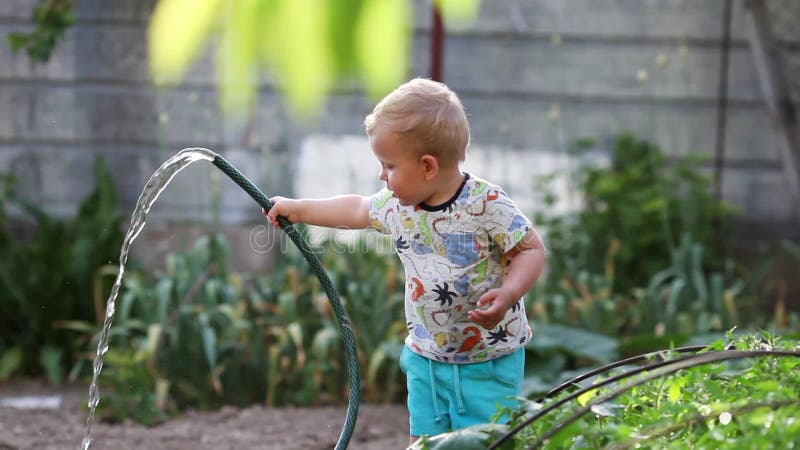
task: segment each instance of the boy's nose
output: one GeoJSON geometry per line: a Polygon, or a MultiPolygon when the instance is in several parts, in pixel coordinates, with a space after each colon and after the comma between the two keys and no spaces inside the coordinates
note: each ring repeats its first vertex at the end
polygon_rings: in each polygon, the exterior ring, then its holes
{"type": "Polygon", "coordinates": [[[379,172],[379,179],[384,182],[387,181],[386,171],[382,168],[381,168],[379,172]]]}

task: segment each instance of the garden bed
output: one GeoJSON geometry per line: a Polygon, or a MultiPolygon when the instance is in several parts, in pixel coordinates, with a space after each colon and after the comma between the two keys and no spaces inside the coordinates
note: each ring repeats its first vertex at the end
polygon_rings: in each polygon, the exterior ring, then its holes
{"type": "MultiPolygon", "coordinates": [[[[131,422],[116,424],[98,423],[94,425],[92,449],[158,449],[181,450],[220,449],[333,449],[337,441],[345,416],[345,407],[304,407],[270,408],[255,406],[246,408],[225,407],[217,411],[207,412],[191,411],[150,429],[131,422]]],[[[60,399],[60,405],[54,409],[20,409],[8,406],[0,406],[0,449],[55,449],[78,448],[85,432],[85,408],[81,407],[88,397],[88,388],[76,385],[63,388],[55,388],[36,382],[25,382],[0,385],[0,399],[23,396],[52,396],[60,399]]],[[[366,405],[361,405],[350,449],[404,449],[408,442],[408,416],[404,405],[366,405]]]]}

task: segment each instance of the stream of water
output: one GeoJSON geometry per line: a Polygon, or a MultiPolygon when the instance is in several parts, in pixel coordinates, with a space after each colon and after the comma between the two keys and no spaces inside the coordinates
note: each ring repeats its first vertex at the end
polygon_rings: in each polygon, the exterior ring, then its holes
{"type": "Polygon", "coordinates": [[[104,323],[99,335],[96,353],[93,363],[93,375],[89,390],[89,412],[86,423],[86,432],[81,445],[81,450],[88,450],[91,444],[91,431],[95,415],[95,411],[100,399],[98,384],[98,378],[103,366],[103,356],[108,350],[108,336],[115,311],[116,300],[122,282],[129,251],[132,244],[144,227],[148,212],[156,200],[177,173],[193,162],[200,160],[205,160],[211,162],[218,156],[215,152],[202,148],[188,148],[181,151],[163,163],[149,179],[139,197],[121,248],[119,263],[119,271],[107,301],[104,323]]]}

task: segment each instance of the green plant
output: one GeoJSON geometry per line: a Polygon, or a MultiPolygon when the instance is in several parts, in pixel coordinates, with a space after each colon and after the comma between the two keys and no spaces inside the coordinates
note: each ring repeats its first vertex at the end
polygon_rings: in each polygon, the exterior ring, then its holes
{"type": "Polygon", "coordinates": [[[637,307],[631,321],[639,333],[661,336],[665,334],[680,334],[687,335],[707,333],[711,331],[719,332],[738,326],[744,320],[740,316],[748,313],[755,315],[754,300],[743,295],[745,280],[735,277],[733,261],[729,261],[722,271],[709,271],[704,268],[704,247],[695,241],[688,234],[683,236],[680,244],[672,251],[672,262],[670,266],[653,275],[645,287],[634,291],[637,307]]]}
{"type": "MultiPolygon", "coordinates": [[[[312,271],[297,252],[291,249],[268,274],[252,279],[228,271],[228,246],[220,235],[199,239],[189,251],[167,255],[166,270],[152,277],[135,271],[126,276],[111,334],[109,355],[114,355],[101,374],[101,382],[112,386],[100,408],[106,418],[117,420],[127,417],[139,420],[155,407],[163,413],[158,418],[192,407],[207,409],[225,404],[246,405],[262,402],[270,406],[342,403],[347,400],[347,377],[341,339],[329,303],[312,271]]],[[[366,368],[362,379],[367,401],[395,401],[403,389],[394,352],[406,330],[402,318],[402,283],[394,260],[369,251],[345,253],[328,244],[324,260],[351,316],[358,340],[362,367],[366,368]]],[[[69,328],[94,337],[96,326],[84,323],[68,323],[69,328]]]]}
{"type": "Polygon", "coordinates": [[[143,425],[150,426],[160,423],[167,418],[163,406],[164,397],[159,386],[167,386],[163,381],[155,378],[149,369],[148,362],[153,354],[147,349],[141,349],[137,350],[123,348],[110,351],[105,355],[104,364],[105,369],[101,374],[99,381],[103,387],[109,391],[109,395],[104,395],[98,406],[98,414],[105,420],[112,422],[124,418],[130,418],[143,425]]]}
{"type": "Polygon", "coordinates": [[[330,243],[323,262],[328,267],[335,285],[339,287],[341,296],[354,325],[357,344],[364,373],[365,399],[369,401],[395,401],[404,391],[398,361],[406,331],[404,308],[404,287],[403,271],[395,254],[385,255],[372,251],[341,252],[336,244],[330,243]]]}
{"type": "MultiPolygon", "coordinates": [[[[651,369],[631,377],[621,377],[631,369],[624,366],[603,376],[582,382],[572,391],[537,401],[521,400],[522,406],[516,411],[509,411],[513,418],[509,426],[515,434],[501,448],[534,448],[553,449],[586,448],[625,449],[631,448],[696,449],[781,449],[800,440],[800,427],[796,420],[800,407],[800,344],[796,341],[784,340],[766,333],[734,337],[730,332],[727,339],[716,341],[693,359],[678,360],[678,355],[665,351],[657,355],[649,362],[651,369]],[[670,370],[662,370],[679,362],[685,363],[670,370]],[[549,434],[543,443],[538,440],[549,434]]],[[[436,441],[443,449],[450,435],[443,435],[436,441]]],[[[475,439],[481,439],[485,448],[493,443],[475,433],[475,439]]]]}
{"type": "MultiPolygon", "coordinates": [[[[533,317],[539,320],[572,325],[614,336],[638,338],[643,335],[672,336],[683,340],[690,334],[724,330],[736,325],[761,324],[755,296],[747,288],[747,280],[740,278],[737,264],[722,256],[720,242],[725,239],[725,228],[717,224],[732,209],[711,197],[708,180],[693,166],[695,159],[670,166],[656,147],[626,134],[618,137],[609,168],[580,165],[570,175],[583,201],[583,209],[567,215],[547,214],[559,200],[551,189],[555,174],[536,179],[543,206],[533,217],[544,233],[549,255],[546,273],[530,293],[529,306],[533,317]]],[[[592,143],[580,142],[569,152],[579,156],[592,143]]]]}
{"type": "Polygon", "coordinates": [[[111,348],[131,349],[136,351],[147,349],[150,357],[146,362],[156,383],[164,384],[168,388],[161,402],[163,408],[175,411],[191,406],[210,408],[220,405],[225,395],[231,403],[250,403],[255,400],[248,395],[248,383],[253,382],[254,390],[263,385],[240,354],[244,350],[249,350],[245,344],[251,325],[243,299],[241,279],[228,271],[228,243],[219,234],[198,240],[187,252],[167,255],[166,270],[151,280],[140,274],[129,276],[119,301],[117,324],[130,332],[112,336],[111,348]],[[231,376],[242,376],[241,384],[230,381],[231,376]]]}
{"type": "Polygon", "coordinates": [[[522,391],[522,395],[528,397],[544,394],[555,385],[565,381],[586,368],[608,363],[619,357],[620,345],[619,339],[606,335],[567,325],[539,322],[530,322],[535,337],[526,345],[526,368],[522,391]]]}
{"type": "MultiPolygon", "coordinates": [[[[283,359],[285,368],[303,369],[301,374],[288,370],[275,374],[270,379],[268,403],[284,403],[288,400],[278,394],[289,395],[301,386],[308,390],[308,398],[303,399],[304,404],[316,396],[315,402],[341,402],[346,399],[346,386],[347,376],[341,339],[327,298],[310,270],[297,252],[291,250],[282,258],[287,272],[259,278],[255,295],[270,306],[276,327],[286,324],[293,324],[293,339],[281,341],[270,350],[283,359]],[[289,364],[298,348],[302,349],[303,365],[289,364]]],[[[397,362],[405,333],[405,324],[403,320],[403,286],[402,273],[395,258],[364,249],[353,251],[333,242],[329,242],[318,252],[325,252],[321,259],[338,291],[352,321],[359,352],[364,390],[364,401],[393,401],[404,392],[397,362]]]]}
{"type": "Polygon", "coordinates": [[[580,258],[571,258],[570,253],[557,254],[557,250],[551,248],[548,264],[553,261],[556,266],[560,263],[565,263],[569,268],[548,268],[546,275],[541,278],[533,288],[528,297],[528,307],[534,320],[539,321],[574,325],[582,329],[614,336],[620,333],[629,322],[631,311],[628,298],[614,291],[614,254],[619,245],[618,241],[613,241],[610,246],[603,273],[595,273],[581,265],[580,258]]]}
{"type": "Polygon", "coordinates": [[[116,259],[122,242],[121,219],[116,209],[115,188],[111,177],[102,159],[95,163],[95,189],[81,204],[75,217],[71,220],[55,219],[36,206],[14,196],[10,181],[6,181],[2,197],[0,219],[5,219],[5,203],[11,202],[35,222],[32,235],[14,239],[11,234],[21,234],[15,225],[25,219],[19,219],[12,223],[0,223],[0,325],[0,352],[14,352],[20,354],[22,358],[11,358],[19,363],[6,369],[7,374],[20,373],[35,375],[45,372],[53,383],[59,383],[73,367],[81,347],[74,335],[61,327],[65,320],[94,321],[96,312],[93,307],[93,282],[98,268],[116,259]]]}
{"type": "Polygon", "coordinates": [[[75,22],[74,5],[74,0],[44,0],[33,11],[32,20],[36,27],[34,31],[27,33],[10,33],[7,38],[13,52],[24,49],[32,61],[44,63],[48,61],[58,41],[64,33],[75,22]]]}
{"type": "MultiPolygon", "coordinates": [[[[660,150],[650,143],[639,141],[631,134],[623,134],[617,139],[609,167],[580,166],[573,176],[580,189],[584,207],[572,217],[547,216],[546,210],[536,214],[535,219],[547,233],[547,241],[555,258],[548,262],[555,273],[574,272],[578,266],[591,273],[603,274],[611,242],[618,242],[613,257],[615,272],[613,292],[627,293],[635,287],[644,285],[650,276],[670,264],[671,254],[684,234],[689,234],[707,250],[705,264],[709,267],[718,267],[723,263],[718,244],[725,234],[725,229],[717,227],[721,219],[732,212],[731,208],[713,198],[710,192],[708,179],[694,167],[701,159],[689,159],[674,166],[669,165],[660,150]]],[[[543,190],[544,208],[551,208],[558,198],[547,188],[549,179],[542,179],[538,184],[543,190]]],[[[571,152],[578,154],[588,145],[584,142],[571,152]]]]}

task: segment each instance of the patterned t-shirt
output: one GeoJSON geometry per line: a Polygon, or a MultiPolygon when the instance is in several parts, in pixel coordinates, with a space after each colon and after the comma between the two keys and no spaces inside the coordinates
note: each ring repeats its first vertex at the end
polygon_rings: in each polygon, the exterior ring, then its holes
{"type": "Polygon", "coordinates": [[[383,189],[370,199],[371,226],[394,239],[395,248],[404,266],[406,279],[405,310],[408,332],[405,344],[418,354],[443,362],[466,363],[496,358],[512,352],[528,342],[532,335],[521,299],[508,310],[503,320],[491,331],[468,320],[468,312],[476,307],[478,299],[490,289],[500,286],[506,261],[504,255],[518,243],[533,226],[502,189],[484,180],[466,175],[460,190],[447,202],[436,207],[424,205],[402,206],[389,190],[383,189]]]}

